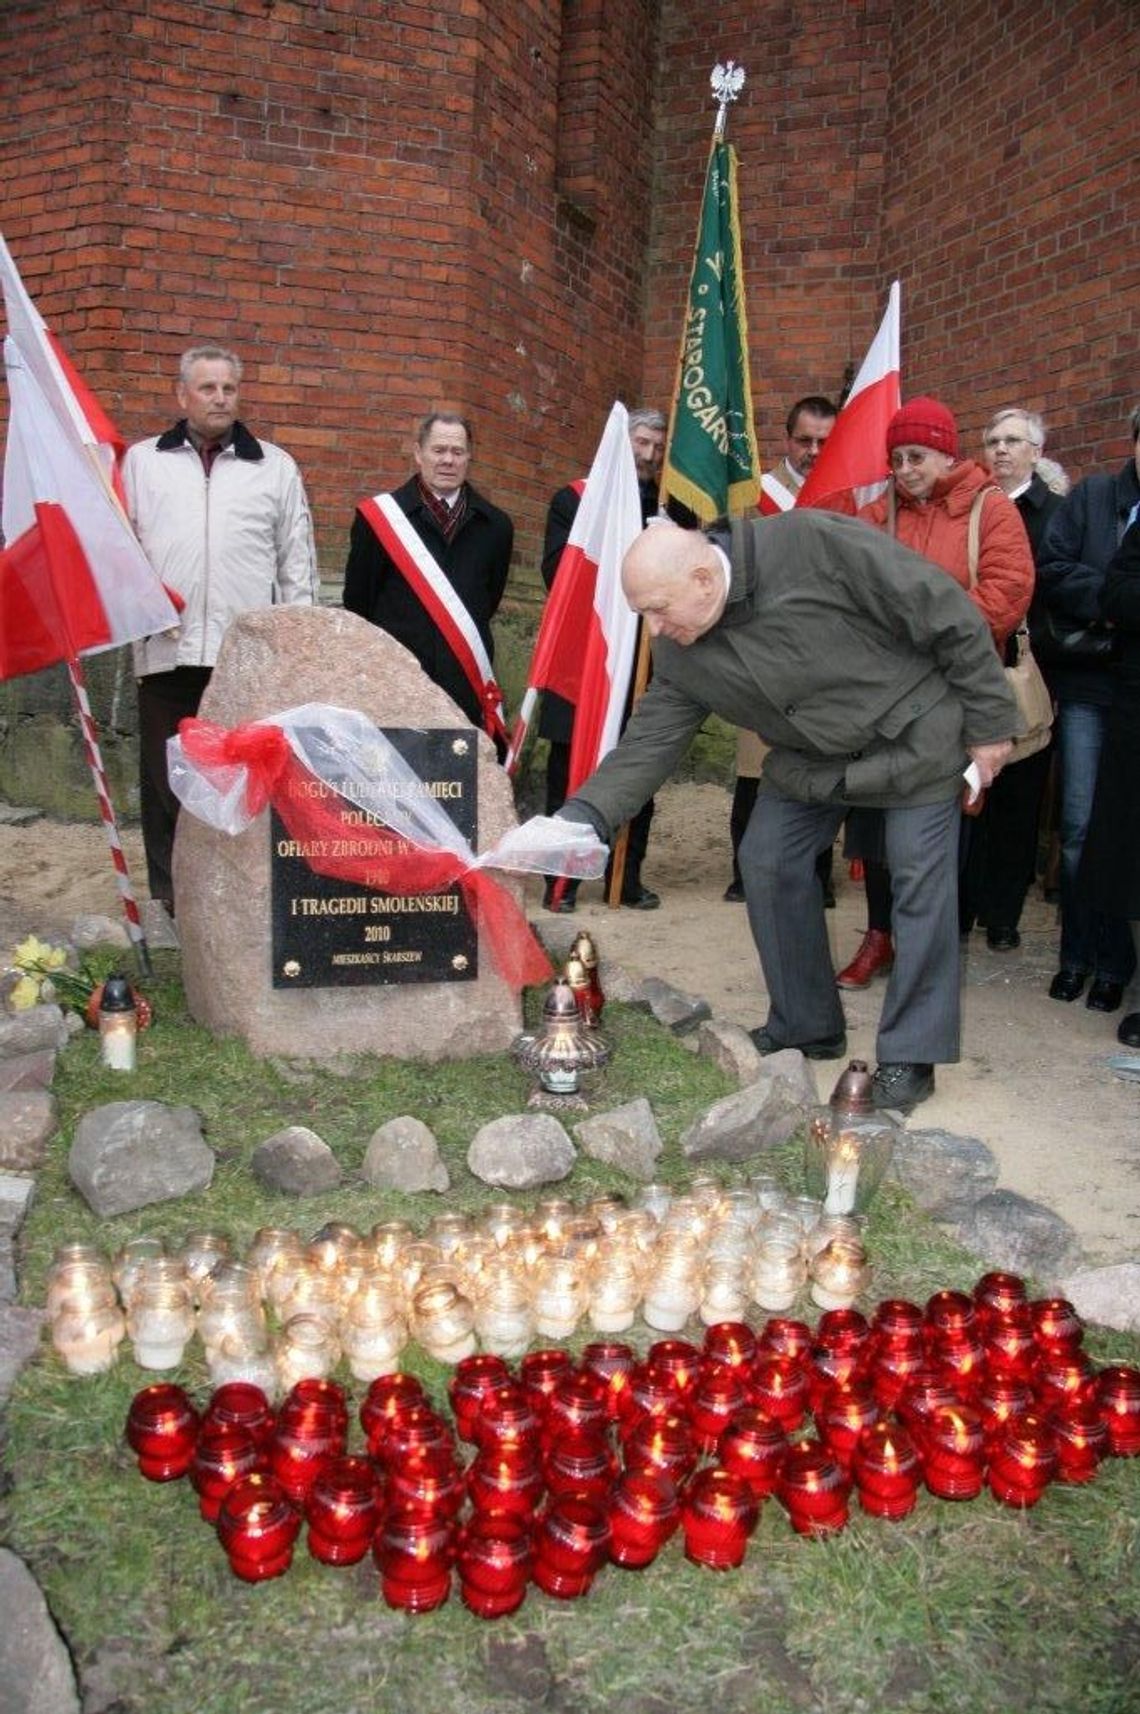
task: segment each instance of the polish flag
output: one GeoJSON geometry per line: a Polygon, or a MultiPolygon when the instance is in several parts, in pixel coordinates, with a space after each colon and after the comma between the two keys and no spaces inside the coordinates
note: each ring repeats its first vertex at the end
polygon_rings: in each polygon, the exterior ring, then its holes
{"type": "Polygon", "coordinates": [[[571,793],[616,742],[631,678],[638,620],[620,589],[623,556],[642,529],[641,504],[625,406],[615,401],[594,458],[543,615],[528,674],[528,682],[505,767],[512,773],[539,690],[552,690],[576,705],[568,785],[571,793]]]}
{"type": "Polygon", "coordinates": [[[2,529],[6,546],[0,552],[0,680],[27,673],[163,630],[178,622],[177,610],[143,552],[112,490],[116,458],[123,441],[61,354],[25,290],[6,246],[0,237],[0,277],[10,331],[3,345],[10,406],[3,484],[2,529]]]}
{"type": "Polygon", "coordinates": [[[887,425],[901,404],[900,355],[900,286],[897,280],[891,284],[886,311],[846,401],[823,448],[799,491],[795,505],[853,511],[881,493],[889,472],[886,438],[887,425]]]}

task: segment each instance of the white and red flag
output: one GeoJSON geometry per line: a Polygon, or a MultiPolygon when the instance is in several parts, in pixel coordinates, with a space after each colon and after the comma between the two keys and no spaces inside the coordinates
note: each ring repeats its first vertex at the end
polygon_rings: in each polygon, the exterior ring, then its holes
{"type": "Polygon", "coordinates": [[[869,502],[880,492],[889,472],[886,439],[887,426],[901,404],[900,359],[900,286],[898,280],[891,284],[886,311],[856,377],[850,393],[821,452],[799,491],[795,505],[851,510],[869,502]]]}
{"type": "Polygon", "coordinates": [[[632,671],[638,620],[621,591],[621,566],[625,553],[642,529],[641,504],[625,406],[615,401],[596,452],[543,615],[528,674],[528,686],[517,721],[506,766],[513,773],[539,691],[551,690],[576,705],[568,785],[571,794],[617,741],[632,671]]]}
{"type": "Polygon", "coordinates": [[[9,393],[9,422],[4,464],[2,526],[6,546],[0,553],[0,680],[18,676],[165,629],[177,622],[178,611],[144,554],[114,494],[115,461],[124,443],[67,361],[28,296],[5,243],[0,236],[0,276],[9,330],[3,346],[9,393]]]}

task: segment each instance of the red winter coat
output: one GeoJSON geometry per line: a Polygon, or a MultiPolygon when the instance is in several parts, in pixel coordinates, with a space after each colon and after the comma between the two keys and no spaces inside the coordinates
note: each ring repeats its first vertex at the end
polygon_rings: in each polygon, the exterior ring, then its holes
{"type": "MultiPolygon", "coordinates": [[[[1027,611],[1034,587],[1034,564],[1025,528],[1015,505],[993,483],[991,475],[978,463],[967,460],[955,466],[946,477],[938,480],[927,502],[915,502],[901,488],[896,490],[895,534],[898,540],[945,570],[963,586],[986,620],[999,652],[1027,611]],[[976,587],[971,592],[967,545],[969,517],[975,495],[983,488],[990,488],[981,513],[976,587]]],[[[887,529],[888,499],[887,494],[859,510],[858,517],[881,529],[887,529]]]]}

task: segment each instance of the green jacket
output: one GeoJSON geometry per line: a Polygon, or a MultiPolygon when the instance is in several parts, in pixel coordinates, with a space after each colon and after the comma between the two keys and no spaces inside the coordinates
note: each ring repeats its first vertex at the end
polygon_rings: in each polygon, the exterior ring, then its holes
{"type": "Polygon", "coordinates": [[[872,808],[942,802],[961,791],[968,745],[999,741],[1019,730],[1018,710],[983,618],[953,578],[920,556],[857,519],[807,509],[733,522],[730,538],[713,535],[730,553],[732,576],[727,608],[709,632],[687,647],[659,637],[653,643],[653,679],[617,746],[563,808],[570,818],[590,820],[606,837],[623,824],[673,772],[708,714],[758,732],[770,746],[760,787],[808,803],[832,801],[872,808]]]}

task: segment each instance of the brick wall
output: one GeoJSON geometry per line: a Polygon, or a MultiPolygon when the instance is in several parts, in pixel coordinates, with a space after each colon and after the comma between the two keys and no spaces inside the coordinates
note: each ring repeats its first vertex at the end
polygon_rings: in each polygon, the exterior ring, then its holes
{"type": "Polygon", "coordinates": [[[405,476],[412,428],[423,407],[446,402],[472,412],[478,433],[475,476],[521,525],[515,590],[526,587],[549,493],[586,464],[612,399],[668,404],[711,121],[708,74],[717,57],[744,64],[749,82],[729,121],[740,159],[754,395],[763,454],[779,455],[785,406],[801,390],[836,392],[868,344],[894,273],[903,279],[904,389],[942,392],[972,436],[995,404],[1021,398],[1045,408],[1055,450],[1076,474],[1125,450],[1120,421],[1139,392],[1134,139],[1138,89],[1136,0],[958,0],[819,0],[808,12],[786,0],[563,0],[304,0],[9,0],[0,10],[0,224],[41,307],[130,437],[167,422],[177,352],[199,336],[232,342],[247,360],[246,413],[253,427],[295,452],[310,484],[325,572],[338,577],[354,500],[405,476]]]}

